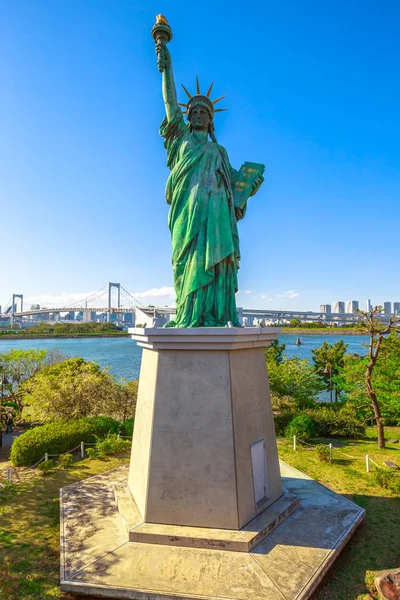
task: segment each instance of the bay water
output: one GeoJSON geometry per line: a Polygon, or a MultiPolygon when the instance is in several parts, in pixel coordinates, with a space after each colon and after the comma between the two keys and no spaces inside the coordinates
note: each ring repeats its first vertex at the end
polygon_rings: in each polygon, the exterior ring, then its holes
{"type": "MultiPolygon", "coordinates": [[[[36,339],[0,339],[0,354],[8,352],[11,348],[18,349],[25,349],[34,348],[51,350],[56,348],[62,351],[68,357],[81,357],[89,361],[94,361],[102,367],[109,367],[111,373],[118,379],[125,378],[131,380],[138,378],[140,369],[142,350],[132,338],[58,338],[36,339]]],[[[365,345],[369,339],[365,336],[343,335],[308,335],[300,336],[302,343],[299,347],[296,343],[298,335],[285,334],[279,335],[279,341],[286,345],[285,354],[290,358],[296,356],[303,359],[312,359],[311,349],[320,347],[325,340],[331,345],[342,338],[349,345],[348,352],[362,354],[366,353],[365,345]]]]}

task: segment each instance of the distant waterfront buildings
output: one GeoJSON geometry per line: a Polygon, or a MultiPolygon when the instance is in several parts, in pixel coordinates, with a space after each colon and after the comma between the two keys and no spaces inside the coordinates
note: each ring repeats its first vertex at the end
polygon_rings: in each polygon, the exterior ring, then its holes
{"type": "Polygon", "coordinates": [[[391,302],[384,302],[384,314],[387,315],[391,315],[392,313],[392,306],[391,302]]]}
{"type": "Polygon", "coordinates": [[[346,313],[356,313],[359,309],[359,302],[354,300],[351,300],[346,302],[346,313]]]}
{"type": "Polygon", "coordinates": [[[320,311],[321,313],[330,314],[332,312],[331,309],[331,305],[329,304],[323,304],[325,305],[320,305],[320,311]]]}
{"type": "Polygon", "coordinates": [[[332,303],[332,312],[335,313],[344,313],[345,311],[345,303],[342,301],[337,301],[332,303]]]}
{"type": "MultiPolygon", "coordinates": [[[[355,300],[350,300],[345,302],[341,301],[336,301],[331,304],[320,304],[320,313],[327,314],[356,314],[360,310],[359,305],[359,301],[355,300]]],[[[383,313],[385,316],[389,316],[393,314],[400,314],[400,302],[393,302],[393,311],[392,308],[392,302],[387,301],[383,303],[383,313]]],[[[370,299],[366,299],[366,311],[369,312],[373,309],[373,306],[370,299]]]]}

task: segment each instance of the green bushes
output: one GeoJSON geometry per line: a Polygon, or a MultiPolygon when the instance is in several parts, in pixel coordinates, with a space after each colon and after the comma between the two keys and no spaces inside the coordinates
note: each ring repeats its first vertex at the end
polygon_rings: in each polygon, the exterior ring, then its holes
{"type": "Polygon", "coordinates": [[[37,462],[43,457],[45,453],[57,455],[66,452],[79,445],[81,441],[88,443],[94,443],[97,437],[103,437],[110,433],[117,433],[119,426],[117,421],[109,417],[91,417],[69,422],[55,422],[45,425],[37,427],[28,431],[16,438],[12,445],[10,457],[13,466],[29,466],[37,462]]]}
{"type": "Polygon", "coordinates": [[[317,437],[345,437],[358,438],[365,435],[365,428],[358,420],[355,412],[345,406],[338,409],[340,410],[325,407],[308,410],[305,413],[314,421],[316,432],[317,437]]]}
{"type": "Polygon", "coordinates": [[[373,472],[373,479],[376,484],[397,494],[400,494],[400,474],[394,471],[390,471],[385,469],[380,468],[373,472]]]}
{"type": "Polygon", "coordinates": [[[295,435],[302,440],[306,441],[315,437],[315,427],[314,423],[310,417],[305,414],[301,414],[290,421],[289,425],[285,428],[285,436],[290,438],[295,435]]]}
{"type": "Polygon", "coordinates": [[[63,469],[67,469],[72,466],[73,462],[73,455],[69,453],[65,454],[63,454],[59,457],[58,464],[59,462],[59,467],[63,469]]]}
{"type": "Polygon", "coordinates": [[[94,458],[98,456],[121,453],[127,451],[131,446],[130,440],[126,440],[116,436],[115,434],[108,434],[105,438],[96,440],[95,448],[88,449],[88,454],[89,458],[94,458]]]}
{"type": "MultiPolygon", "coordinates": [[[[296,415],[299,416],[306,416],[312,420],[315,430],[315,436],[320,437],[343,437],[358,438],[365,435],[365,427],[358,420],[355,412],[346,406],[336,409],[329,407],[319,407],[312,409],[307,409],[296,415]]],[[[295,412],[288,410],[274,416],[276,434],[279,436],[284,435],[289,424],[296,416],[295,412]]]]}
{"type": "Polygon", "coordinates": [[[287,411],[280,414],[275,414],[274,419],[276,435],[279,436],[285,436],[285,430],[289,424],[292,419],[297,415],[291,411],[287,411]]]}
{"type": "Polygon", "coordinates": [[[41,473],[42,476],[46,476],[52,473],[54,469],[55,465],[53,460],[48,460],[40,463],[37,468],[41,473]]]}
{"type": "Polygon", "coordinates": [[[120,427],[120,435],[123,436],[127,437],[131,437],[133,434],[134,417],[130,417],[123,422],[120,427]]]}
{"type": "Polygon", "coordinates": [[[315,450],[317,457],[320,462],[331,462],[331,451],[329,447],[325,445],[321,444],[318,444],[315,448],[315,450]]]}

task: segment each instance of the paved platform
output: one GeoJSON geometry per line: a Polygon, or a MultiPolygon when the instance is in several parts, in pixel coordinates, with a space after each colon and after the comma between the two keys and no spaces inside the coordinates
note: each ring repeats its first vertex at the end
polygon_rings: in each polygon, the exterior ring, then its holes
{"type": "Polygon", "coordinates": [[[300,506],[266,538],[249,552],[137,542],[129,540],[130,520],[138,517],[133,514],[129,514],[118,506],[116,487],[123,488],[128,476],[128,467],[123,467],[69,486],[61,490],[61,590],[95,597],[143,600],[304,600],[309,598],[364,516],[364,510],[348,500],[326,488],[285,463],[280,462],[285,495],[300,497],[300,506]]]}

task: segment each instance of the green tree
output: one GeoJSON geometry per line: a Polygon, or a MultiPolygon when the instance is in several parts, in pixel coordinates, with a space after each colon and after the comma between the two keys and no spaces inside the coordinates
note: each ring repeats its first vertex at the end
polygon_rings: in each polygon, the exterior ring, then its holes
{"type": "Polygon", "coordinates": [[[302,324],[300,320],[296,318],[292,319],[291,319],[289,323],[289,327],[294,328],[302,327],[301,326],[302,324]]]}
{"type": "Polygon", "coordinates": [[[322,384],[313,367],[308,360],[304,360],[294,357],[295,358],[285,359],[280,362],[275,362],[273,359],[267,362],[269,381],[272,394],[281,399],[291,398],[294,406],[301,409],[314,406],[318,396],[323,388],[322,384]]]}
{"type": "Polygon", "coordinates": [[[120,387],[116,381],[106,370],[102,370],[96,363],[88,362],[81,358],[70,358],[62,362],[46,367],[24,382],[21,390],[24,407],[23,415],[29,421],[35,423],[44,423],[60,419],[75,419],[86,416],[94,416],[105,415],[112,416],[118,412],[121,401],[121,392],[120,387]]]}
{"type": "Polygon", "coordinates": [[[346,360],[345,367],[341,379],[348,398],[355,404],[358,411],[364,411],[365,415],[372,415],[376,422],[379,448],[385,448],[384,429],[385,421],[398,417],[400,413],[400,343],[399,334],[400,318],[392,316],[387,324],[383,324],[378,315],[382,313],[382,307],[378,306],[367,312],[358,311],[363,318],[363,329],[369,333],[369,342],[367,354],[363,357],[353,355],[346,360]],[[364,409],[369,405],[370,409],[369,413],[364,409]],[[365,400],[369,400],[367,406],[365,400]]]}
{"type": "Polygon", "coordinates": [[[286,347],[284,343],[280,344],[278,340],[274,339],[268,347],[265,348],[265,353],[267,365],[268,368],[269,363],[272,362],[278,364],[282,363],[284,359],[284,352],[286,347]]]}
{"type": "Polygon", "coordinates": [[[116,408],[116,415],[118,419],[124,422],[129,418],[133,417],[135,413],[137,399],[138,389],[139,380],[130,380],[122,379],[123,383],[120,386],[120,396],[118,404],[116,408]]]}
{"type": "Polygon", "coordinates": [[[338,384],[334,378],[339,375],[344,365],[344,359],[348,346],[343,340],[340,340],[332,345],[325,341],[323,343],[319,349],[312,349],[314,367],[317,374],[323,381],[326,389],[330,392],[332,402],[332,390],[334,390],[336,402],[338,399],[338,384]]]}
{"type": "MultiPolygon", "coordinates": [[[[400,337],[394,329],[382,341],[379,356],[371,375],[371,384],[374,391],[380,412],[382,424],[400,425],[400,337]]],[[[349,403],[355,407],[358,417],[365,422],[371,419],[376,419],[375,411],[366,386],[366,375],[370,360],[369,353],[363,357],[356,354],[346,356],[344,369],[339,377],[338,382],[344,392],[349,403]]]]}
{"type": "Polygon", "coordinates": [[[5,387],[9,395],[9,399],[17,403],[19,410],[23,409],[19,390],[21,383],[34,375],[44,367],[46,363],[47,350],[31,349],[26,350],[20,349],[11,349],[8,353],[0,354],[0,363],[1,369],[9,382],[5,387]]]}

